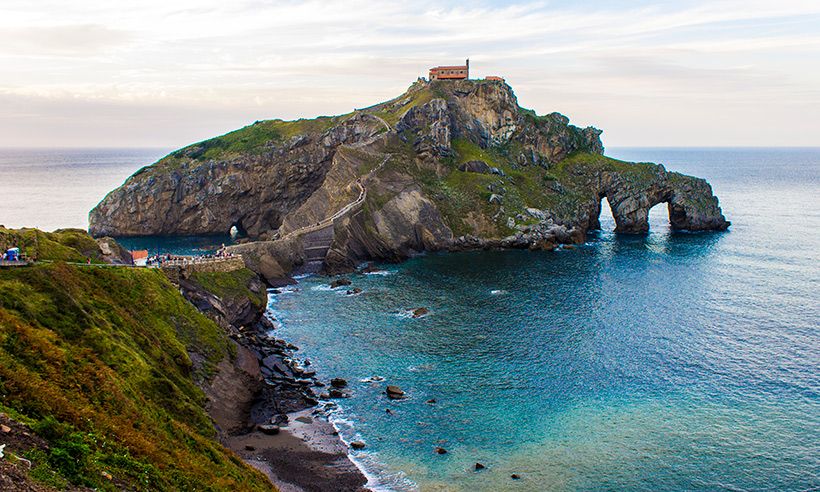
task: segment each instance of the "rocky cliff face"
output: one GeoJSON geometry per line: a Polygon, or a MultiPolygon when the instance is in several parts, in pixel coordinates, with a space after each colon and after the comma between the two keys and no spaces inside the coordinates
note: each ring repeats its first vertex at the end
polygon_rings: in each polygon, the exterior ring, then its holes
{"type": "Polygon", "coordinates": [[[366,139],[381,128],[381,124],[364,114],[354,114],[349,116],[289,122],[276,121],[258,122],[239,131],[186,147],[135,173],[120,187],[110,193],[89,215],[90,231],[94,236],[173,235],[225,234],[234,226],[252,237],[261,237],[279,227],[284,216],[308,198],[322,183],[338,146],[366,139]]]}
{"type": "Polygon", "coordinates": [[[648,210],[657,203],[668,203],[671,227],[682,230],[723,230],[729,227],[709,186],[704,180],[666,171],[661,165],[627,163],[604,157],[599,129],[573,127],[565,116],[555,113],[541,116],[520,107],[510,86],[496,81],[419,81],[397,99],[342,116],[312,120],[259,122],[238,131],[182,149],[135,174],[103,200],[90,214],[91,230],[95,235],[184,234],[226,233],[233,225],[258,242],[238,246],[249,266],[270,279],[280,278],[319,254],[327,271],[345,269],[366,259],[399,260],[422,250],[498,247],[552,248],[558,243],[583,241],[587,231],[597,227],[602,198],[608,198],[620,233],[640,233],[648,231],[648,210]],[[313,239],[319,236],[329,238],[326,245],[313,239]]]}

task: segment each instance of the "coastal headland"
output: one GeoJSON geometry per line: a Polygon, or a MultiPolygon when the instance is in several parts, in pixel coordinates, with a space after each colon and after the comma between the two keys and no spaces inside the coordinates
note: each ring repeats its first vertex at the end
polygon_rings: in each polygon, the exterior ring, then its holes
{"type": "Polygon", "coordinates": [[[520,106],[512,88],[501,80],[418,80],[403,94],[392,100],[339,116],[290,121],[262,120],[239,130],[180,149],[134,174],[119,188],[111,192],[89,215],[91,234],[100,236],[225,234],[233,228],[245,243],[230,248],[244,257],[247,266],[273,284],[299,271],[344,272],[367,260],[398,261],[424,251],[500,248],[553,249],[559,245],[584,242],[587,232],[598,228],[602,199],[608,199],[619,233],[647,233],[649,208],[665,202],[673,230],[688,231],[724,230],[729,226],[707,181],[666,170],[661,164],[629,163],[605,157],[599,129],[574,127],[562,114],[539,115],[520,106]]]}

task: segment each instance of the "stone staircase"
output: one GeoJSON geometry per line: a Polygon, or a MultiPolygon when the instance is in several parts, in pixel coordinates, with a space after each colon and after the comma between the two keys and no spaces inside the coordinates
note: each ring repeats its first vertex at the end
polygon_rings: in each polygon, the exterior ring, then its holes
{"type": "Polygon", "coordinates": [[[326,257],[334,238],[334,225],[332,221],[322,228],[309,231],[302,234],[301,239],[304,247],[305,257],[305,263],[299,267],[295,273],[299,274],[310,273],[316,273],[320,271],[324,263],[326,257]]]}

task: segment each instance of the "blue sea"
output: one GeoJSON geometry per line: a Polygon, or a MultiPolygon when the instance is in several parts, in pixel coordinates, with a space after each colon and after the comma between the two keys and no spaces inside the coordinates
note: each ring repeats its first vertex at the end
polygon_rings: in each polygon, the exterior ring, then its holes
{"type": "Polygon", "coordinates": [[[277,334],[295,343],[323,378],[342,377],[351,381],[353,397],[342,401],[333,418],[346,440],[363,439],[368,447],[355,455],[376,488],[392,490],[455,491],[700,490],[818,490],[820,480],[820,149],[614,149],[608,154],[625,160],[662,162],[668,168],[708,178],[733,225],[727,233],[671,234],[665,205],[652,208],[649,236],[616,237],[611,213],[605,205],[601,231],[579,249],[550,252],[507,251],[425,255],[399,265],[382,265],[382,274],[348,276],[364,293],[348,297],[343,289],[329,290],[327,277],[306,277],[293,290],[271,297],[270,310],[283,323],[277,334]],[[390,401],[384,394],[385,384],[397,384],[409,395],[405,401],[390,401]],[[431,314],[412,320],[406,310],[427,307],[431,314]],[[447,455],[434,453],[436,445],[447,449],[447,455]],[[475,472],[476,461],[487,467],[475,472]],[[367,382],[376,375],[385,382],[367,382]]]}
{"type": "MultiPolygon", "coordinates": [[[[376,489],[437,491],[716,490],[817,490],[820,481],[820,149],[731,149],[615,148],[607,154],[625,160],[662,162],[668,169],[708,178],[732,226],[726,233],[676,234],[669,230],[665,205],[652,208],[648,236],[616,236],[608,207],[603,206],[602,229],[580,248],[550,252],[507,251],[424,255],[398,265],[380,265],[382,273],[348,276],[364,292],[354,297],[328,287],[328,277],[301,277],[297,286],[270,297],[270,310],[282,322],[277,335],[295,343],[322,378],[342,377],[351,382],[352,398],[341,400],[333,419],[345,440],[362,439],[368,446],[354,455],[376,489]],[[404,401],[390,401],[384,394],[385,384],[398,384],[408,395],[404,401]],[[427,316],[413,320],[406,311],[420,306],[431,310],[427,316]],[[449,451],[441,456],[433,451],[436,445],[449,451]],[[476,473],[476,461],[487,467],[476,473]]],[[[164,149],[142,150],[0,151],[0,223],[8,226],[85,227],[87,211],[128,175],[166,153],[164,149]]]]}
{"type": "MultiPolygon", "coordinates": [[[[106,194],[122,184],[126,178],[144,166],[152,164],[171,150],[160,148],[114,149],[0,149],[0,225],[13,228],[34,227],[48,231],[63,228],[88,229],[88,213],[106,194]]],[[[133,250],[147,249],[152,253],[168,253],[192,255],[214,252],[221,244],[231,242],[227,230],[224,236],[172,237],[142,237],[120,238],[120,242],[127,248],[133,250]]]]}

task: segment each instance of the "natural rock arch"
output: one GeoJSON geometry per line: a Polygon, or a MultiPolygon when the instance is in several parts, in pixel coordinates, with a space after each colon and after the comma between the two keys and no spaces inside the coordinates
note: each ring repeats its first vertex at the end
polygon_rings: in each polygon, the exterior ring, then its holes
{"type": "Polygon", "coordinates": [[[606,198],[610,206],[616,224],[615,233],[644,234],[649,231],[649,210],[660,203],[667,203],[669,222],[672,230],[700,231],[705,230],[725,230],[730,224],[723,216],[720,210],[717,197],[712,194],[711,187],[705,180],[672,172],[667,172],[659,165],[659,173],[641,181],[627,181],[618,172],[606,172],[600,178],[600,185],[590,207],[589,230],[600,229],[600,218],[602,200],[606,198]]]}

